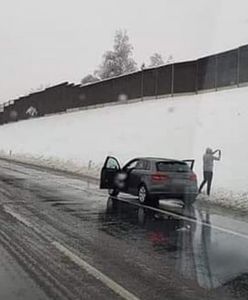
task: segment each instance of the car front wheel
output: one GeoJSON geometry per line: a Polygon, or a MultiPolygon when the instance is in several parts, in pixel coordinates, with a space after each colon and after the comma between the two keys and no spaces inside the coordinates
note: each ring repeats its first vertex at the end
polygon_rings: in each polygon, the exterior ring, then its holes
{"type": "Polygon", "coordinates": [[[147,203],[149,197],[147,189],[145,185],[141,185],[139,188],[138,193],[138,198],[140,203],[143,204],[147,203]]]}

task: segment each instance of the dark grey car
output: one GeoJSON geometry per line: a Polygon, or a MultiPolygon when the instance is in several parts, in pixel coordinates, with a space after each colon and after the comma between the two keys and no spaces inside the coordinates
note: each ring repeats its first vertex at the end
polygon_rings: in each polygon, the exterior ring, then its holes
{"type": "Polygon", "coordinates": [[[153,158],[147,157],[131,159],[122,169],[116,158],[108,156],[101,171],[100,188],[103,189],[109,189],[109,194],[112,196],[117,196],[119,192],[122,192],[137,196],[142,204],[147,203],[150,201],[157,201],[160,199],[165,199],[174,198],[181,199],[186,203],[193,203],[195,200],[198,192],[197,185],[197,178],[195,173],[193,172],[194,160],[179,160],[160,158],[153,158]]]}

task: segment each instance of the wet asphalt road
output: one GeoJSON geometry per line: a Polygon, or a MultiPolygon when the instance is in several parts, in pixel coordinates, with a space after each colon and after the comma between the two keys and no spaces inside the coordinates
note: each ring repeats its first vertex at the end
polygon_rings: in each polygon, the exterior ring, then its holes
{"type": "Polygon", "coordinates": [[[246,215],[209,207],[199,203],[193,207],[183,208],[179,201],[168,202],[161,201],[160,206],[156,208],[140,206],[135,198],[121,194],[118,199],[110,199],[105,192],[99,190],[96,184],[72,176],[7,162],[0,160],[0,299],[160,299],[248,299],[248,225],[246,215]]]}

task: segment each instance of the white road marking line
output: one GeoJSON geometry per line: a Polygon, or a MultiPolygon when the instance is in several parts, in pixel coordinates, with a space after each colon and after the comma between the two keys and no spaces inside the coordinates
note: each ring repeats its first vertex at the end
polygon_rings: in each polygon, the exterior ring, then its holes
{"type": "Polygon", "coordinates": [[[66,256],[79,266],[83,268],[86,271],[92,276],[103,283],[117,294],[123,298],[123,299],[130,300],[138,300],[140,299],[128,291],[120,285],[104,274],[89,264],[81,258],[59,243],[55,241],[51,243],[66,256]]]}
{"type": "MultiPolygon", "coordinates": [[[[13,211],[12,209],[5,205],[3,205],[3,208],[5,212],[9,214],[20,222],[24,224],[26,226],[30,228],[36,232],[38,234],[43,236],[44,237],[43,233],[36,227],[23,217],[19,214],[13,211]]],[[[46,240],[50,241],[52,240],[48,237],[46,237],[46,240]]]]}
{"type": "MultiPolygon", "coordinates": [[[[218,226],[204,222],[200,221],[199,220],[177,214],[170,211],[164,210],[157,208],[145,205],[142,205],[138,203],[121,198],[117,198],[111,197],[119,201],[120,201],[143,208],[144,208],[158,212],[164,214],[169,215],[178,219],[191,222],[209,227],[223,232],[226,233],[246,239],[248,239],[248,235],[218,226]]],[[[4,210],[8,213],[27,226],[33,228],[35,231],[40,233],[40,231],[36,228],[28,221],[20,215],[16,213],[8,207],[5,205],[3,205],[4,210]]]]}
{"type": "Polygon", "coordinates": [[[16,213],[7,206],[5,205],[3,205],[3,208],[5,212],[9,214],[16,219],[28,227],[32,228],[33,227],[32,224],[23,217],[17,213],[16,213]]]}
{"type": "Polygon", "coordinates": [[[192,219],[192,218],[180,215],[166,210],[162,210],[158,208],[152,207],[153,206],[142,205],[138,203],[121,198],[114,198],[118,201],[121,201],[127,203],[143,208],[144,208],[158,212],[164,214],[169,215],[178,219],[191,222],[209,227],[229,234],[243,238],[248,239],[248,235],[242,233],[236,232],[232,230],[228,229],[204,222],[200,221],[196,219],[192,219]]]}
{"type": "MultiPolygon", "coordinates": [[[[77,264],[86,270],[86,271],[97,279],[101,281],[107,286],[120,295],[123,299],[139,300],[138,298],[129,292],[121,286],[86,262],[74,254],[69,250],[57,242],[51,242],[54,246],[75,262],[77,264]]],[[[138,203],[128,201],[124,199],[116,198],[117,200],[131,204],[140,207],[155,211],[164,214],[172,216],[176,218],[202,225],[239,237],[243,238],[248,240],[248,235],[240,233],[214,225],[213,225],[197,220],[168,211],[163,210],[145,205],[141,205],[138,203]]],[[[4,211],[9,214],[28,227],[32,228],[35,231],[40,234],[42,234],[39,230],[23,217],[17,213],[16,213],[7,206],[3,204],[4,211]]]]}
{"type": "MultiPolygon", "coordinates": [[[[65,247],[58,242],[48,239],[51,243],[54,246],[61,252],[79,266],[83,268],[86,271],[92,276],[103,283],[104,284],[113,291],[124,299],[129,300],[140,300],[137,297],[128,291],[123,287],[114,281],[109,277],[98,270],[92,266],[65,247]]],[[[40,234],[42,234],[42,232],[34,226],[27,220],[19,214],[15,212],[10,208],[8,206],[4,205],[3,207],[5,212],[9,214],[20,222],[24,224],[26,226],[33,229],[35,231],[40,234]]]]}

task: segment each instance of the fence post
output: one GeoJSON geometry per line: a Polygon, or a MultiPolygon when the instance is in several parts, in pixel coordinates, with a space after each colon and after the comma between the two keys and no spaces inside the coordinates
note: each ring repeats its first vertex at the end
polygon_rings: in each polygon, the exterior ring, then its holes
{"type": "Polygon", "coordinates": [[[174,72],[175,74],[174,66],[174,62],[172,65],[172,71],[171,86],[171,95],[173,98],[174,94],[174,72]]]}
{"type": "Polygon", "coordinates": [[[240,46],[237,51],[237,87],[241,86],[240,85],[240,46]]]}
{"type": "Polygon", "coordinates": [[[198,93],[198,59],[196,62],[196,69],[195,84],[195,91],[197,95],[198,93]]]}
{"type": "Polygon", "coordinates": [[[158,68],[157,66],[155,73],[156,71],[155,76],[155,97],[157,100],[158,96],[158,68]]]}
{"type": "Polygon", "coordinates": [[[217,80],[218,76],[217,71],[217,64],[218,60],[217,62],[218,58],[218,57],[219,56],[215,55],[215,91],[217,91],[217,80]]]}
{"type": "Polygon", "coordinates": [[[141,101],[143,101],[143,94],[144,80],[144,67],[142,67],[141,72],[141,101]]]}

